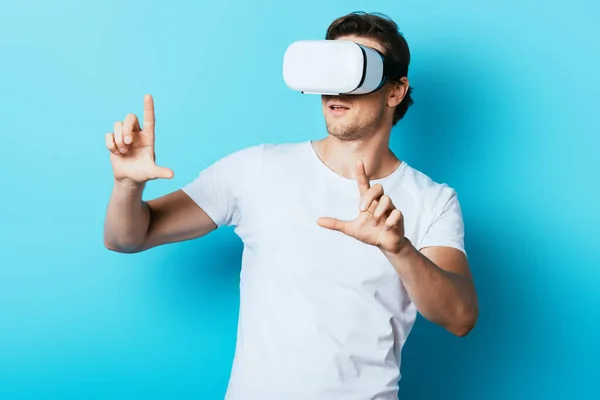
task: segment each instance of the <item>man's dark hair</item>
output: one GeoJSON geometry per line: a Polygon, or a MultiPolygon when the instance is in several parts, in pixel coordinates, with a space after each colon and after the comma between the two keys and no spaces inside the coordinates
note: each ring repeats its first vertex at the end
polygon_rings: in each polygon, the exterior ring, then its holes
{"type": "MultiPolygon", "coordinates": [[[[410,53],[408,45],[403,35],[399,32],[397,24],[386,15],[379,13],[354,12],[338,18],[331,23],[327,30],[326,39],[331,40],[336,39],[341,36],[352,35],[367,37],[375,40],[383,47],[386,60],[397,65],[399,69],[401,77],[406,77],[408,73],[408,67],[410,63],[410,53]]],[[[414,103],[411,97],[412,87],[409,87],[403,100],[396,108],[394,112],[393,125],[403,118],[409,107],[414,103]]]]}

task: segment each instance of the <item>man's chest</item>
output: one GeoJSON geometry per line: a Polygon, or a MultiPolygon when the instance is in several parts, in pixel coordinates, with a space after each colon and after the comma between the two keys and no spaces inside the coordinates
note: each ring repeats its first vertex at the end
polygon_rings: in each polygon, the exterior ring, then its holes
{"type": "MultiPolygon", "coordinates": [[[[359,190],[349,186],[341,187],[330,186],[325,183],[284,180],[265,180],[252,191],[244,200],[242,205],[242,217],[237,232],[249,250],[257,260],[254,264],[273,277],[279,274],[291,274],[298,279],[328,281],[339,284],[358,285],[368,282],[395,277],[395,272],[387,259],[377,247],[365,244],[340,232],[326,229],[319,226],[316,221],[321,217],[331,217],[344,220],[351,220],[357,217],[359,212],[359,190]]],[[[413,202],[390,193],[392,200],[405,215],[405,226],[406,236],[412,241],[416,240],[418,215],[413,202]]]]}

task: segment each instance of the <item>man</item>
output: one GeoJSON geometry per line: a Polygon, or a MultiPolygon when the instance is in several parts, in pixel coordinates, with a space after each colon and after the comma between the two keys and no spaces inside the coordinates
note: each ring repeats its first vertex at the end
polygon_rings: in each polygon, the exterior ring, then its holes
{"type": "MultiPolygon", "coordinates": [[[[264,144],[233,152],[202,171],[196,179],[174,192],[147,202],[141,200],[146,181],[173,177],[173,172],[154,163],[154,110],[152,97],[145,96],[143,130],[134,115],[128,115],[106,137],[114,174],[114,187],[108,207],[105,228],[105,244],[108,249],[128,253],[139,252],[154,246],[201,237],[221,226],[232,225],[244,244],[240,286],[240,309],[236,351],[226,398],[230,400],[397,399],[400,372],[400,353],[416,318],[416,312],[461,337],[472,329],[478,316],[477,299],[463,245],[463,221],[456,192],[445,184],[439,184],[397,158],[389,148],[390,131],[411,104],[409,81],[405,76],[370,94],[355,96],[321,96],[328,135],[321,140],[281,144],[264,144]]],[[[375,49],[409,69],[409,49],[393,21],[376,14],[352,13],[331,23],[326,39],[346,39],[375,49]]]]}

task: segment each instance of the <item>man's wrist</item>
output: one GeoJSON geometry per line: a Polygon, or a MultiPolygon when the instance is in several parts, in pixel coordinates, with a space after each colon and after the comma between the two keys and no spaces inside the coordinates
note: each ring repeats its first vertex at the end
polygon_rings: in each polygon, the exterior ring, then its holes
{"type": "Polygon", "coordinates": [[[394,252],[383,251],[384,254],[392,264],[396,270],[400,273],[411,265],[415,255],[418,255],[418,252],[411,242],[408,238],[404,238],[403,242],[400,246],[398,250],[394,252]]]}
{"type": "Polygon", "coordinates": [[[401,243],[395,251],[390,251],[382,250],[385,254],[389,256],[402,258],[406,257],[410,254],[412,250],[415,250],[415,248],[407,237],[404,237],[401,243]]]}
{"type": "Polygon", "coordinates": [[[120,189],[121,189],[134,192],[139,191],[144,189],[146,182],[134,182],[128,179],[114,179],[114,186],[120,189]]]}

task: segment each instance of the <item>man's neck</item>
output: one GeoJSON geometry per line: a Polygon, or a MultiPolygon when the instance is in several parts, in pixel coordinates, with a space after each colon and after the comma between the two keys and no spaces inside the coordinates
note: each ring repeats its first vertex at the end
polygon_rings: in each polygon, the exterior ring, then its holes
{"type": "Polygon", "coordinates": [[[355,162],[361,158],[364,162],[367,174],[370,180],[383,178],[391,174],[400,166],[401,162],[393,153],[389,147],[389,136],[381,135],[376,135],[367,139],[358,141],[344,141],[328,134],[326,138],[313,142],[313,147],[320,160],[336,173],[346,178],[355,179],[355,162]]]}

